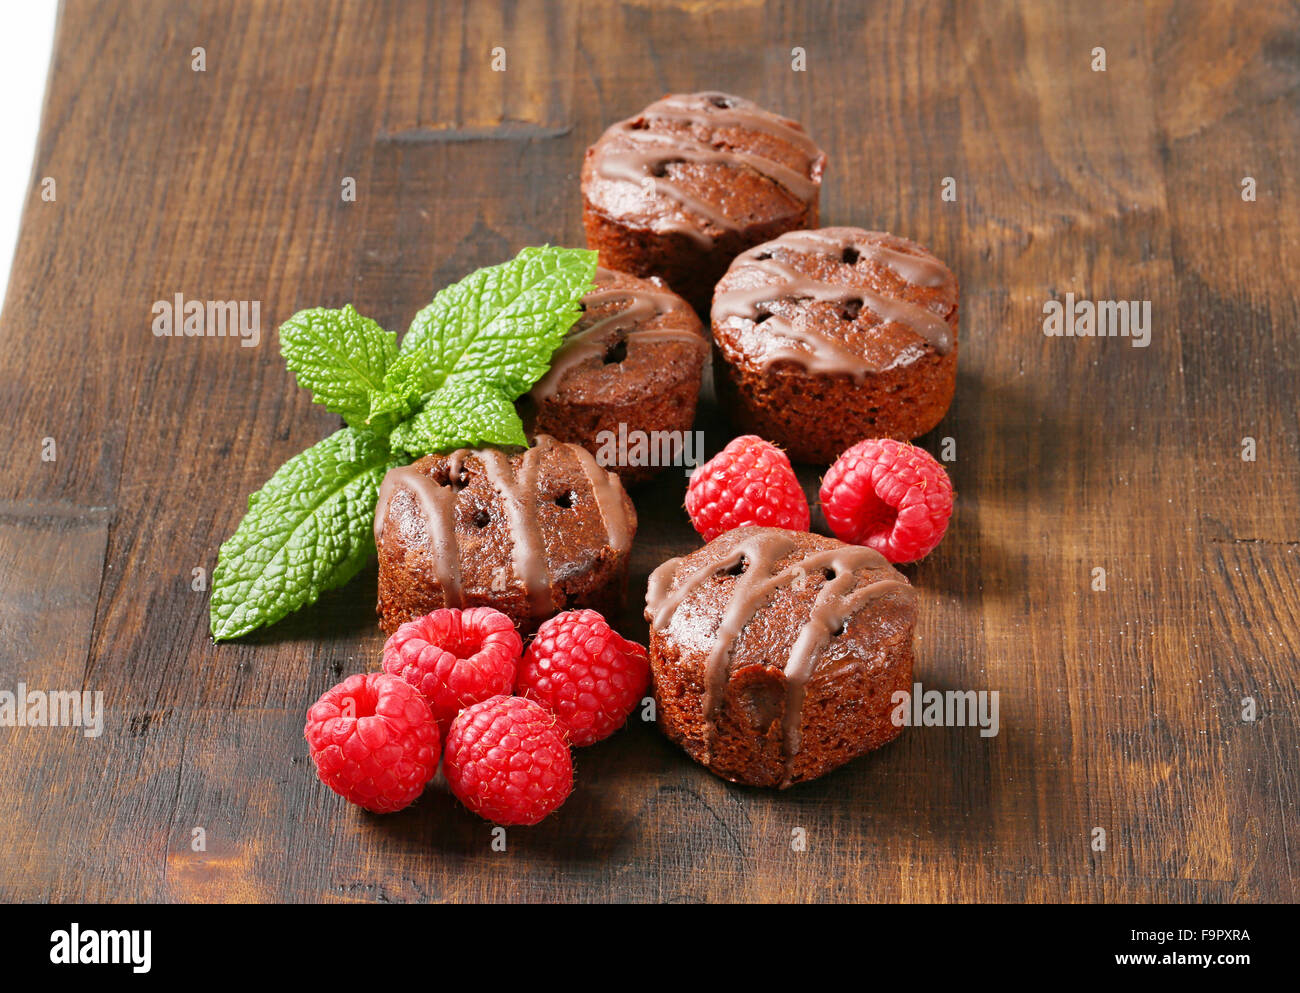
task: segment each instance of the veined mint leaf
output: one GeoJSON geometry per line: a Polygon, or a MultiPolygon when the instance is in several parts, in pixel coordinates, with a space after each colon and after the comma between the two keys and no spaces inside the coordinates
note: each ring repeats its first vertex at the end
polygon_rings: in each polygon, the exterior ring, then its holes
{"type": "Polygon", "coordinates": [[[221,546],[210,605],[210,623],[214,639],[230,639],[274,622],[351,578],[374,550],[372,523],[378,489],[386,471],[413,456],[471,445],[523,445],[527,441],[512,403],[547,371],[553,353],[579,316],[579,301],[593,283],[597,253],[585,250],[544,247],[524,249],[510,262],[480,270],[441,292],[414,320],[399,351],[393,335],[351,308],[304,310],[281,326],[281,347],[287,365],[321,405],[343,416],[349,426],[285,463],[249,501],[249,510],[233,536],[221,546]]]}
{"type": "Polygon", "coordinates": [[[396,426],[390,437],[390,446],[413,457],[465,447],[483,445],[527,445],[527,439],[512,399],[474,377],[458,377],[447,381],[431,395],[420,412],[396,426]]]}
{"type": "Polygon", "coordinates": [[[374,550],[372,524],[379,485],[388,469],[405,461],[393,455],[383,437],[345,427],[285,463],[264,486],[249,498],[249,510],[234,534],[220,548],[210,603],[210,626],[216,640],[233,638],[274,622],[350,579],[374,550]]]}
{"type": "Polygon", "coordinates": [[[382,391],[386,371],[397,354],[396,335],[360,314],[349,304],[340,309],[316,308],[300,311],[282,324],[279,331],[282,355],[300,385],[313,393],[313,399],[332,412],[339,414],[353,427],[362,427],[373,420],[370,402],[372,394],[382,391]]]}
{"type": "Polygon", "coordinates": [[[474,376],[512,400],[521,395],[547,371],[552,354],[579,316],[579,301],[592,284],[597,254],[588,250],[547,247],[526,247],[510,262],[481,269],[439,292],[432,302],[417,314],[383,383],[387,392],[407,396],[423,396],[438,388],[450,376],[474,376]]]}

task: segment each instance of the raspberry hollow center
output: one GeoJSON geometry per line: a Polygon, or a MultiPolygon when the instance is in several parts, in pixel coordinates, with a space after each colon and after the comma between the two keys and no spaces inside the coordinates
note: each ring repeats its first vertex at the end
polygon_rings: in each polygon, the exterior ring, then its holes
{"type": "Polygon", "coordinates": [[[892,532],[898,519],[898,509],[888,503],[872,489],[866,488],[861,498],[860,518],[861,522],[861,531],[863,538],[878,537],[888,537],[892,532]]]}

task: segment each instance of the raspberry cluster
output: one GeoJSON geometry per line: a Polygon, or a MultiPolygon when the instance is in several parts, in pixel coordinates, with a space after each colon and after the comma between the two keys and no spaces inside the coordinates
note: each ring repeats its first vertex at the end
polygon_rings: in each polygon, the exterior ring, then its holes
{"type": "MultiPolygon", "coordinates": [[[[309,710],[304,734],[321,780],[349,801],[380,814],[405,809],[421,795],[441,764],[451,792],[474,813],[502,825],[535,825],[563,804],[573,789],[572,747],[594,744],[621,728],[648,688],[650,669],[645,648],[622,637],[594,610],[569,610],[544,622],[526,648],[509,617],[491,608],[440,609],[401,626],[384,644],[381,672],[353,675],[325,693],[309,710]]],[[[889,439],[867,439],[846,450],[825,474],[818,493],[828,526],[842,541],[874,547],[895,563],[915,561],[929,554],[942,539],[952,512],[953,489],[945,469],[921,448],[889,439]]],[[[809,530],[809,504],[786,454],[760,437],[738,436],[692,476],[684,501],[694,527],[707,541],[732,528],[751,524],[809,530]]]]}
{"type": "Polygon", "coordinates": [[[647,689],[650,672],[645,648],[620,637],[596,610],[562,612],[541,625],[525,654],[522,640],[508,616],[486,606],[462,610],[443,608],[401,626],[383,646],[383,671],[352,676],[326,692],[308,712],[304,733],[321,780],[346,799],[376,813],[395,812],[415,802],[437,771],[441,742],[443,772],[453,795],[474,812],[501,825],[535,825],[564,803],[574,786],[571,746],[592,745],[620,728],[647,689]]]}

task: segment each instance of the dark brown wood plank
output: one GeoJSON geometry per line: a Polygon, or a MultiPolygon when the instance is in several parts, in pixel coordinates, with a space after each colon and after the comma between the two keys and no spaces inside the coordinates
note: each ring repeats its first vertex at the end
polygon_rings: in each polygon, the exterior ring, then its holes
{"type": "MultiPolygon", "coordinates": [[[[75,900],[1069,900],[1213,902],[1296,899],[1300,510],[1297,319],[1300,21],[1294,10],[1254,4],[624,2],[95,4],[73,0],[62,7],[34,175],[57,178],[57,202],[30,193],[0,329],[0,466],[0,688],[102,690],[109,714],[98,740],[68,728],[0,728],[0,789],[14,800],[0,826],[0,898],[75,900]],[[962,728],[911,729],[895,744],[811,784],[778,794],[722,784],[642,723],[577,756],[577,791],[559,814],[492,852],[488,826],[451,801],[441,780],[414,809],[382,819],[342,805],[315,781],[300,733],[306,706],[344,674],[377,665],[373,566],[314,608],[234,645],[208,641],[206,594],[189,588],[271,470],[336,427],[283,369],[273,328],[300,307],[349,303],[398,331],[438,287],[531,243],[581,243],[577,173],[583,150],[608,124],[669,91],[702,88],[740,92],[802,120],[829,153],[823,220],[888,229],[930,245],[962,280],[961,373],[954,409],[923,445],[955,439],[958,513],[939,551],[907,572],[923,594],[916,675],[929,688],[998,690],[1002,729],[992,740],[962,728]],[[1064,295],[1152,301],[1152,345],[1044,337],[1042,304],[1064,295]],[[154,338],[150,306],[173,296],[260,301],[261,343],[154,338]],[[192,46],[207,49],[207,72],[191,71],[192,46]],[[1094,46],[1107,48],[1107,72],[1089,69],[1094,46]],[[1241,200],[1242,177],[1256,177],[1257,201],[1241,200]],[[1109,834],[1105,853],[1088,847],[1095,827],[1109,834]],[[790,850],[795,827],[808,832],[808,851],[790,850]],[[957,181],[956,203],[939,197],[945,176],[957,181]],[[1241,460],[1242,438],[1257,439],[1256,461],[1241,460]],[[356,202],[340,198],[344,177],[356,179],[356,202]]],[[[641,523],[623,628],[642,638],[639,595],[653,566],[698,544],[681,507],[684,477],[670,473],[635,493],[641,523]]],[[[698,424],[715,451],[732,433],[707,389],[698,424]]],[[[811,494],[824,467],[802,469],[811,494]]]]}

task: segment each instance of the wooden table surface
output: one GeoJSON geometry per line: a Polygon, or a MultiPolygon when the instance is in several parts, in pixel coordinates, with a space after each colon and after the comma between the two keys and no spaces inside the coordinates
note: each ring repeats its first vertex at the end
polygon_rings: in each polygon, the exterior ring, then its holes
{"type": "MultiPolygon", "coordinates": [[[[74,728],[0,727],[0,898],[55,901],[582,900],[1264,901],[1297,898],[1300,455],[1297,277],[1300,266],[1300,14],[1285,4],[651,2],[460,4],[283,2],[75,3],[62,6],[34,168],[0,331],[0,689],[102,690],[107,718],[97,739],[74,728]],[[942,547],[907,573],[921,591],[916,677],[928,688],[999,691],[1001,733],[924,727],[814,783],[780,793],[725,785],[642,723],[576,756],[577,790],[561,812],[493,852],[489,826],[452,802],[441,781],[411,810],[379,819],[340,802],[315,779],[301,734],[306,707],[344,674],[378,666],[374,565],[316,606],[254,638],[214,646],[193,569],[211,570],[250,493],[282,462],[338,426],[285,371],[273,329],[299,307],[348,303],[399,331],[439,287],[532,243],[582,244],[577,176],[583,150],[607,125],[672,90],[731,90],[801,120],[828,153],[822,221],[887,229],[923,242],[951,264],[962,282],[960,381],[953,409],[925,446],[953,438],[958,509],[942,547]],[[175,296],[261,301],[262,340],[155,338],[151,306],[175,296]],[[1044,336],[1043,305],[1065,296],[1151,302],[1151,343],[1044,336]]],[[[685,479],[673,472],[635,495],[641,519],[625,626],[638,637],[645,576],[659,561],[699,545],[680,507],[685,479]]],[[[731,432],[707,397],[698,423],[715,451],[731,432]]]]}

